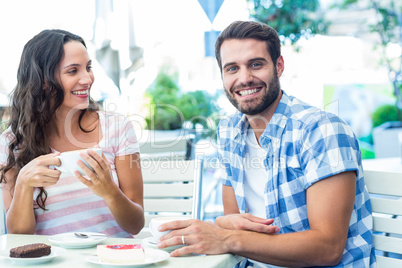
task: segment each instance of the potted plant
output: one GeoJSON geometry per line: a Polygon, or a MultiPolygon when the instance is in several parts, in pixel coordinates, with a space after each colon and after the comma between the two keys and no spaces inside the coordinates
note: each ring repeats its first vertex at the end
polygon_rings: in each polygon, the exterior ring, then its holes
{"type": "Polygon", "coordinates": [[[146,98],[149,100],[147,105],[149,113],[145,120],[147,125],[147,129],[152,130],[178,130],[182,128],[184,124],[194,130],[198,124],[205,129],[214,131],[216,126],[216,122],[218,111],[218,106],[215,101],[216,98],[206,91],[200,90],[188,92],[183,92],[178,85],[178,76],[176,72],[172,72],[170,66],[163,66],[160,70],[154,82],[146,91],[146,98]]]}
{"type": "MultiPolygon", "coordinates": [[[[192,147],[201,137],[210,136],[215,132],[219,118],[218,117],[218,106],[215,101],[216,98],[206,91],[199,90],[190,92],[183,92],[178,85],[178,74],[174,72],[170,66],[162,66],[154,82],[146,91],[145,95],[148,100],[147,109],[148,107],[148,114],[145,119],[146,124],[146,128],[149,132],[148,136],[156,139],[167,138],[175,139],[176,141],[184,136],[189,141],[189,147],[192,147]]],[[[190,148],[191,152],[186,154],[193,154],[194,150],[190,148]]]]}
{"type": "Polygon", "coordinates": [[[372,114],[373,132],[373,137],[374,149],[376,158],[391,157],[396,157],[401,156],[402,144],[400,144],[399,136],[402,135],[402,123],[399,119],[398,109],[396,105],[388,104],[381,106],[372,114]],[[399,146],[395,146],[396,142],[399,146]]]}

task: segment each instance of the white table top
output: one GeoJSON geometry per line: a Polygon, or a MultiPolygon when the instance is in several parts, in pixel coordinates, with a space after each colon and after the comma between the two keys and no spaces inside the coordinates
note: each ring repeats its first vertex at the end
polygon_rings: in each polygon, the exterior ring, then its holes
{"type": "Polygon", "coordinates": [[[369,159],[363,160],[363,170],[380,171],[385,171],[398,173],[402,173],[402,158],[400,157],[394,157],[392,158],[381,158],[369,159]]]}
{"type": "MultiPolygon", "coordinates": [[[[228,254],[224,254],[220,255],[192,255],[177,257],[170,257],[166,260],[146,267],[169,267],[173,268],[182,267],[195,267],[203,268],[208,267],[231,268],[235,265],[243,260],[244,258],[236,255],[228,254]]],[[[90,263],[85,260],[88,255],[96,255],[96,247],[90,247],[92,248],[76,249],[67,249],[66,253],[55,258],[50,262],[38,265],[36,267],[60,267],[82,268],[80,267],[91,268],[101,268],[102,266],[96,264],[90,263]]],[[[45,243],[51,245],[53,244],[48,239],[49,236],[35,235],[22,235],[9,234],[0,236],[0,250],[8,249],[18,246],[34,243],[45,243]]],[[[102,244],[131,244],[140,243],[143,241],[139,239],[109,238],[102,242],[102,244]]],[[[7,268],[28,267],[25,265],[17,265],[6,259],[0,259],[0,268],[7,268]]]]}

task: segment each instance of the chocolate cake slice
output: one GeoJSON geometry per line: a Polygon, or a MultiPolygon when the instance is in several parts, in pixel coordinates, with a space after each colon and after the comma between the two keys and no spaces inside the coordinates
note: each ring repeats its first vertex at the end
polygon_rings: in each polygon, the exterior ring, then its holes
{"type": "Polygon", "coordinates": [[[10,249],[10,257],[19,258],[36,258],[44,256],[50,255],[51,251],[51,246],[48,245],[43,243],[33,243],[35,244],[30,244],[22,246],[17,247],[10,249]]]}

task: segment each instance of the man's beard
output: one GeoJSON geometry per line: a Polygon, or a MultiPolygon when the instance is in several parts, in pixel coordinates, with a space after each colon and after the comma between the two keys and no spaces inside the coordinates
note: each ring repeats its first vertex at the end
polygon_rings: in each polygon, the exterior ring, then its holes
{"type": "MultiPolygon", "coordinates": [[[[266,110],[277,98],[280,92],[279,79],[276,75],[276,70],[274,73],[275,75],[271,81],[270,81],[268,86],[263,82],[256,84],[253,81],[246,85],[243,84],[238,87],[253,87],[264,86],[267,91],[265,95],[263,96],[261,101],[256,106],[252,106],[252,103],[256,101],[254,100],[248,104],[247,101],[242,103],[240,106],[238,102],[231,94],[227,89],[224,90],[227,97],[234,107],[238,109],[241,112],[247,115],[254,115],[259,114],[266,110]]],[[[235,94],[237,93],[232,93],[235,94]]]]}

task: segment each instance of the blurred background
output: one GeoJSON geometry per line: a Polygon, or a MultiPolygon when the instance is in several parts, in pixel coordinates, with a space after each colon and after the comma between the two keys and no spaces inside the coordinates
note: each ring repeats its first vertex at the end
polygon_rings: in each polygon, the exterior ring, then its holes
{"type": "MultiPolygon", "coordinates": [[[[402,128],[401,67],[402,1],[384,0],[380,1],[368,0],[211,0],[72,0],[68,1],[48,0],[14,0],[0,2],[0,75],[0,101],[3,128],[6,123],[7,115],[4,111],[8,104],[8,95],[16,84],[16,73],[24,44],[43,29],[61,28],[82,36],[86,40],[93,65],[96,79],[91,94],[105,110],[121,112],[131,117],[140,140],[149,131],[166,135],[194,134],[190,157],[204,157],[210,163],[214,163],[216,152],[214,146],[214,132],[220,117],[234,110],[223,93],[219,69],[214,56],[214,43],[218,33],[235,20],[254,20],[266,23],[277,30],[283,42],[282,52],[285,62],[285,71],[281,79],[281,86],[287,92],[313,105],[337,114],[351,126],[359,140],[363,158],[402,157],[402,128]]],[[[218,175],[215,169],[206,165],[204,180],[206,198],[212,204],[219,204],[219,192],[218,175]]]]}

